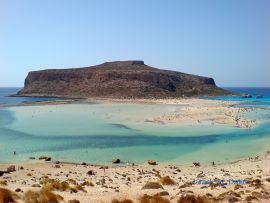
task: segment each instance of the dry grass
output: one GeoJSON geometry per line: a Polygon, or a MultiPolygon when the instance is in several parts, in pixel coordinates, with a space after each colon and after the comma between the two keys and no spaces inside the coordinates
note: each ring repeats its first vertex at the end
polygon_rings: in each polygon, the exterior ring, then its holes
{"type": "Polygon", "coordinates": [[[66,182],[67,182],[74,185],[78,185],[77,181],[73,179],[67,179],[66,182]]]}
{"type": "Polygon", "coordinates": [[[24,201],[27,203],[59,203],[59,200],[63,200],[63,198],[61,196],[57,195],[50,191],[43,189],[37,192],[31,191],[27,191],[24,196],[24,201]]]}
{"type": "Polygon", "coordinates": [[[139,202],[142,203],[171,203],[169,202],[171,201],[166,198],[156,195],[153,196],[145,195],[143,196],[139,199],[139,202]]]}
{"type": "Polygon", "coordinates": [[[85,181],[79,185],[84,186],[92,186],[93,188],[94,184],[93,183],[88,181],[85,181]]]}
{"type": "Polygon", "coordinates": [[[79,191],[87,192],[82,185],[77,185],[73,188],[72,189],[75,193],[77,189],[78,192],[79,191]]]}
{"type": "Polygon", "coordinates": [[[2,180],[1,182],[0,180],[0,185],[7,186],[7,181],[6,180],[2,180]]]}
{"type": "Polygon", "coordinates": [[[68,183],[64,181],[62,182],[57,180],[49,179],[44,185],[44,189],[48,190],[49,191],[55,190],[60,191],[66,191],[71,189],[68,183]]]}
{"type": "Polygon", "coordinates": [[[213,201],[205,196],[201,197],[202,196],[186,195],[185,196],[181,196],[179,200],[178,199],[177,203],[212,203],[213,201]]]}
{"type": "Polygon", "coordinates": [[[162,185],[161,185],[157,182],[148,182],[141,188],[144,189],[163,189],[162,185]]]}
{"type": "Polygon", "coordinates": [[[111,203],[133,203],[133,201],[129,199],[125,199],[121,200],[113,199],[111,203]]]}
{"type": "Polygon", "coordinates": [[[44,189],[50,191],[54,191],[52,190],[59,191],[69,191],[74,193],[78,193],[76,192],[81,191],[86,192],[86,191],[83,186],[85,185],[78,185],[78,184],[73,187],[71,187],[67,181],[62,181],[62,182],[58,180],[46,178],[40,182],[43,186],[44,189]]]}
{"type": "Polygon", "coordinates": [[[163,185],[174,185],[177,183],[175,181],[168,176],[167,176],[160,178],[159,182],[163,185]]]}
{"type": "Polygon", "coordinates": [[[16,201],[14,199],[13,195],[11,191],[3,188],[0,188],[0,203],[15,203],[16,201]]]}

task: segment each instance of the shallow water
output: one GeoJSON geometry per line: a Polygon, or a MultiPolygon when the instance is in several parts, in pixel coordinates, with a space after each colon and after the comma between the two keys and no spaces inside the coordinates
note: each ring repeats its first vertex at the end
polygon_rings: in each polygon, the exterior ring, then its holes
{"type": "MultiPolygon", "coordinates": [[[[114,158],[118,157],[125,162],[145,163],[149,159],[155,159],[160,162],[189,163],[194,161],[209,162],[222,162],[249,156],[253,156],[265,150],[270,141],[270,110],[261,110],[251,116],[264,122],[252,129],[241,129],[224,125],[192,124],[167,124],[165,125],[145,122],[145,118],[161,115],[166,112],[171,112],[183,107],[179,105],[124,104],[114,104],[104,103],[102,104],[70,104],[58,105],[9,107],[0,109],[0,135],[1,139],[0,148],[0,162],[13,162],[28,161],[30,156],[48,155],[59,160],[79,162],[108,163],[114,158]],[[13,155],[14,150],[17,154],[13,155]]],[[[258,105],[269,108],[268,104],[261,103],[258,105]]]]}

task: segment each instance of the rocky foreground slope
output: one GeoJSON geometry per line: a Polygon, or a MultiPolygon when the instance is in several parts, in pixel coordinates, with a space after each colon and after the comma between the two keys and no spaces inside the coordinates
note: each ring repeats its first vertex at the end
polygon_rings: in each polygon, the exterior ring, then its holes
{"type": "Polygon", "coordinates": [[[174,98],[186,96],[217,95],[228,94],[225,90],[218,88],[212,78],[204,77],[173,71],[157,69],[144,64],[144,61],[117,61],[115,62],[108,62],[94,66],[81,68],[63,69],[53,69],[30,72],[25,80],[25,85],[23,89],[18,92],[17,96],[46,96],[69,97],[87,98],[92,97],[119,98],[163,98],[167,97],[174,98]]]}

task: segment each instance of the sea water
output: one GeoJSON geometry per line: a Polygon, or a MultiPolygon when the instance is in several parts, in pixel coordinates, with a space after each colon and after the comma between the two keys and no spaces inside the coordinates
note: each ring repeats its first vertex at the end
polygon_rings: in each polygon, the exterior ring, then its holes
{"type": "MultiPolygon", "coordinates": [[[[262,108],[256,115],[249,115],[261,120],[260,124],[250,129],[242,129],[232,126],[191,123],[179,124],[162,124],[145,122],[145,118],[157,116],[172,112],[184,106],[178,105],[164,105],[142,104],[98,103],[49,105],[19,106],[4,107],[0,108],[0,162],[22,162],[29,161],[29,156],[39,156],[43,155],[50,156],[55,160],[75,162],[106,163],[110,163],[113,158],[119,158],[125,162],[145,163],[149,159],[154,159],[160,162],[182,164],[197,161],[208,163],[212,161],[221,162],[237,159],[258,154],[266,150],[270,142],[270,116],[269,101],[266,96],[263,100],[241,100],[245,106],[250,105],[262,108]],[[15,150],[17,155],[12,155],[15,150]]],[[[214,99],[230,100],[230,97],[219,97],[214,99]]],[[[270,89],[266,89],[265,96],[270,95],[270,89]]],[[[237,90],[243,93],[250,93],[245,90],[237,90]]],[[[2,95],[7,95],[0,89],[2,95]]],[[[5,90],[9,94],[14,92],[5,90]]],[[[233,96],[231,100],[236,100],[233,96]]],[[[20,103],[16,101],[10,103],[20,103]]]]}
{"type": "Polygon", "coordinates": [[[7,88],[0,87],[0,105],[2,106],[6,104],[8,105],[12,104],[16,104],[34,102],[50,101],[55,100],[61,100],[62,98],[43,97],[15,97],[11,96],[14,95],[22,88],[16,87],[5,87],[7,88]]]}

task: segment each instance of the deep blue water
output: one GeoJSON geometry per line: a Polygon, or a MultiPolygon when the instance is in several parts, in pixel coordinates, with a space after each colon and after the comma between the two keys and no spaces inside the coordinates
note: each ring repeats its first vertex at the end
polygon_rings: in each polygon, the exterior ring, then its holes
{"type": "Polygon", "coordinates": [[[22,88],[16,87],[4,87],[6,88],[0,87],[0,105],[7,104],[18,104],[22,103],[37,102],[44,101],[59,100],[59,98],[35,97],[10,97],[8,96],[13,95],[17,93],[22,88]]]}
{"type": "Polygon", "coordinates": [[[221,96],[209,97],[207,98],[213,99],[231,101],[252,101],[267,102],[267,104],[269,104],[270,98],[270,87],[262,87],[258,88],[248,87],[222,87],[225,89],[233,93],[240,94],[240,95],[232,96],[221,96]],[[248,94],[252,95],[252,98],[242,98],[241,99],[241,94],[248,94]],[[263,97],[264,98],[256,99],[256,97],[257,95],[262,95],[263,97]]]}

